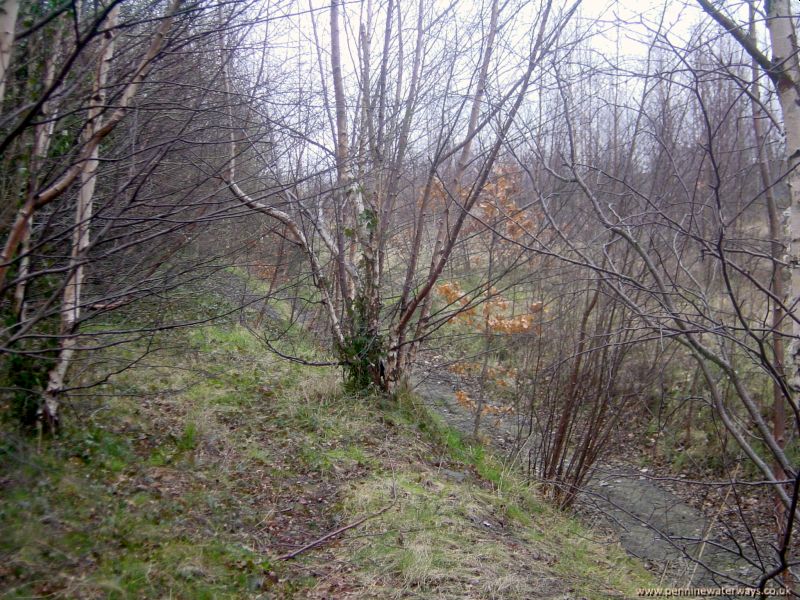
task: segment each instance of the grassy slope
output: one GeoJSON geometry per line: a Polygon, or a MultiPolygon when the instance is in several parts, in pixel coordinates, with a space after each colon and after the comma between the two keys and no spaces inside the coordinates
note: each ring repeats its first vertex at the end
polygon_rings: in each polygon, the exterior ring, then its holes
{"type": "Polygon", "coordinates": [[[282,597],[591,598],[626,597],[648,581],[646,573],[616,549],[593,542],[576,522],[554,511],[480,448],[470,446],[421,409],[411,396],[391,402],[343,395],[334,374],[273,360],[239,325],[208,327],[190,334],[171,334],[172,349],[147,357],[148,367],[117,375],[106,398],[80,401],[72,429],[42,446],[4,430],[0,448],[0,593],[5,597],[104,598],[217,598],[282,597]],[[336,539],[287,562],[277,556],[388,506],[387,510],[336,539]]]}

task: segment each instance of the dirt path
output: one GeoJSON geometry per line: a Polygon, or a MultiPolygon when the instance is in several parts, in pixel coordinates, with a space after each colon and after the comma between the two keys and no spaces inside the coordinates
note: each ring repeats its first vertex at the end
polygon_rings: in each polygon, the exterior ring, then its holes
{"type": "MultiPolygon", "coordinates": [[[[752,583],[758,574],[743,560],[714,545],[726,543],[720,536],[714,520],[683,501],[631,466],[620,464],[600,464],[580,500],[581,512],[596,524],[614,531],[627,551],[643,560],[652,570],[664,574],[663,584],[678,586],[715,586],[733,580],[752,583]],[[698,557],[710,570],[690,559],[698,557]],[[709,542],[701,543],[708,536],[709,542]]],[[[452,426],[466,434],[472,434],[474,415],[456,402],[450,375],[418,381],[417,390],[428,406],[439,414],[452,426]]],[[[482,433],[490,433],[491,444],[510,456],[514,452],[517,435],[517,425],[513,416],[496,421],[497,417],[487,417],[482,433]]]]}

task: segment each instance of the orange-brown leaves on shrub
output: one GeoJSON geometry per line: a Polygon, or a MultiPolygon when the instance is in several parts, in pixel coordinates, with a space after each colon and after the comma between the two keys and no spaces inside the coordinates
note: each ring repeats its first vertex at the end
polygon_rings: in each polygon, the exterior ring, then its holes
{"type": "Polygon", "coordinates": [[[256,263],[247,267],[250,274],[262,280],[268,281],[272,279],[276,271],[276,267],[274,266],[256,263]]]}
{"type": "MultiPolygon", "coordinates": [[[[502,406],[488,403],[484,403],[480,412],[484,415],[493,415],[498,416],[513,413],[513,406],[502,406]]],[[[455,397],[458,403],[467,410],[473,411],[477,411],[477,404],[469,397],[467,393],[462,390],[457,390],[455,393],[455,397]]]]}
{"type": "Polygon", "coordinates": [[[455,393],[456,400],[461,406],[469,410],[476,410],[476,403],[469,397],[467,393],[462,390],[457,390],[455,393]]]}

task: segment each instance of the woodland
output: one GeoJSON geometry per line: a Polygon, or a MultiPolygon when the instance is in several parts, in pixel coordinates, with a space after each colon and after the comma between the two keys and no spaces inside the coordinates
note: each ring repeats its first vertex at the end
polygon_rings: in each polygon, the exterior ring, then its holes
{"type": "Polygon", "coordinates": [[[627,598],[664,588],[714,588],[726,597],[800,596],[800,271],[800,5],[794,0],[323,0],[0,0],[0,596],[11,598],[627,598]]]}

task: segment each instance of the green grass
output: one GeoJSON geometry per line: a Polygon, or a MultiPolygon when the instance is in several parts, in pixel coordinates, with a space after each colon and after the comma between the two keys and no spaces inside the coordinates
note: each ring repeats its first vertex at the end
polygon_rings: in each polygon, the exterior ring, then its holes
{"type": "MultiPolygon", "coordinates": [[[[0,536],[0,594],[8,597],[115,598],[163,597],[194,598],[242,598],[274,585],[272,554],[255,550],[251,518],[245,516],[257,496],[245,470],[264,463],[245,451],[255,445],[224,423],[231,413],[256,411],[263,385],[280,386],[289,369],[273,364],[251,337],[235,327],[212,327],[193,333],[186,352],[178,356],[173,350],[150,359],[160,367],[131,370],[117,377],[111,388],[127,395],[110,398],[100,409],[88,402],[78,420],[73,414],[60,439],[45,440],[40,450],[35,440],[18,436],[9,430],[0,458],[4,484],[0,499],[0,529],[10,534],[0,536]],[[232,457],[241,461],[236,465],[228,464],[232,457]],[[184,369],[192,361],[196,369],[184,369]]],[[[282,588],[290,589],[296,583],[288,582],[282,588]]]]}
{"type": "Polygon", "coordinates": [[[483,487],[480,479],[456,484],[433,469],[407,469],[374,477],[352,486],[343,509],[352,516],[372,514],[387,506],[389,510],[365,524],[362,535],[340,552],[341,559],[355,565],[354,577],[371,598],[400,598],[412,593],[418,597],[455,598],[539,598],[567,591],[571,597],[601,598],[633,596],[636,587],[648,585],[650,578],[643,568],[634,568],[620,547],[608,547],[590,540],[587,531],[568,517],[538,503],[535,510],[530,509],[526,498],[483,487]]]}
{"type": "MultiPolygon", "coordinates": [[[[345,394],[335,371],[302,367],[275,359],[243,328],[233,323],[208,326],[161,340],[166,351],[151,355],[145,366],[119,374],[98,399],[80,399],[61,437],[41,443],[5,430],[0,440],[0,596],[12,598],[285,598],[294,597],[377,598],[530,598],[567,588],[587,598],[621,597],[647,581],[646,574],[619,550],[595,544],[577,522],[551,508],[509,468],[480,445],[470,443],[431,414],[409,393],[389,399],[345,394]],[[390,505],[389,510],[291,562],[277,560],[281,554],[390,505]]],[[[110,348],[104,358],[137,356],[136,348],[110,348]]]]}

